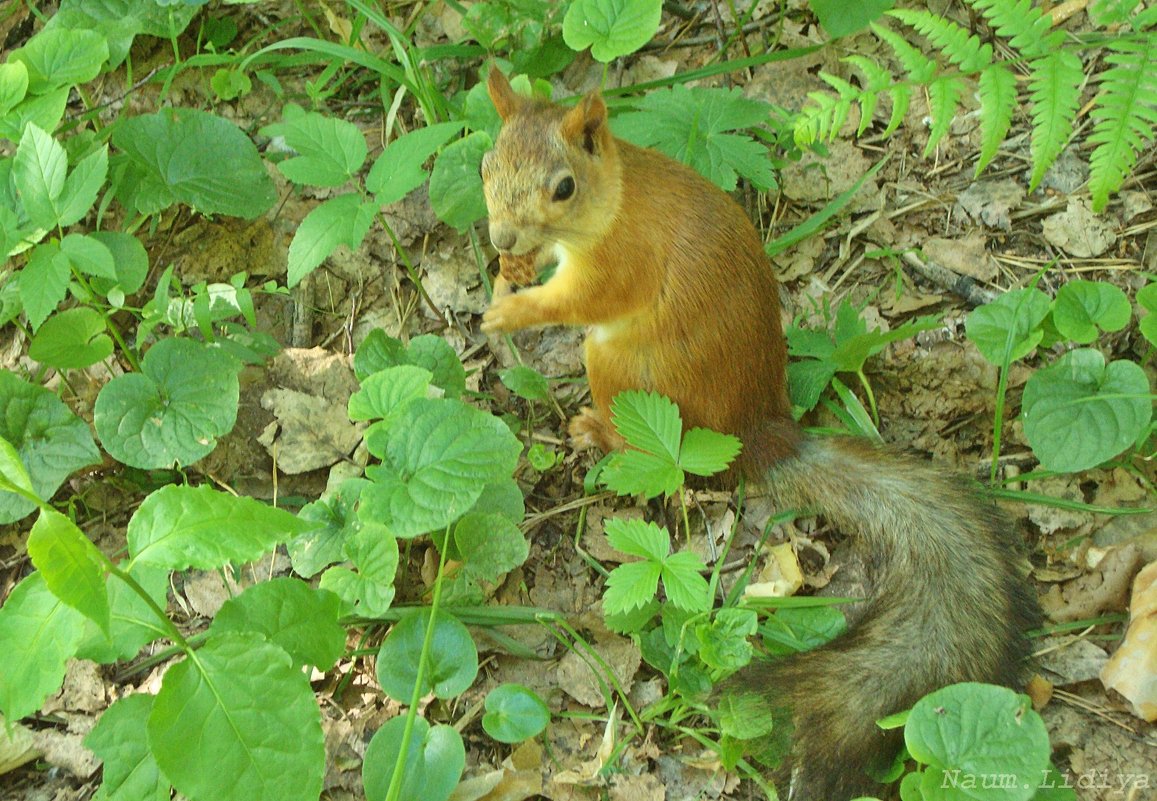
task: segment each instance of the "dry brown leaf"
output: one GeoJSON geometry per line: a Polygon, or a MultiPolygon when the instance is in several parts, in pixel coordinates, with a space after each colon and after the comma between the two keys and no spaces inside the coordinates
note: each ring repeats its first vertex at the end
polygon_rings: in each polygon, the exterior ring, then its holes
{"type": "Polygon", "coordinates": [[[1117,691],[1129,701],[1135,715],[1150,722],[1157,721],[1157,562],[1152,562],[1139,572],[1134,582],[1130,613],[1130,622],[1123,641],[1101,672],[1101,680],[1107,688],[1117,691]]]}
{"type": "Polygon", "coordinates": [[[1058,622],[1066,622],[1096,617],[1106,611],[1120,610],[1125,607],[1129,586],[1139,566],[1140,552],[1135,545],[1129,544],[1121,547],[1109,549],[1089,572],[1063,585],[1055,585],[1041,599],[1042,608],[1051,619],[1058,622]]]}

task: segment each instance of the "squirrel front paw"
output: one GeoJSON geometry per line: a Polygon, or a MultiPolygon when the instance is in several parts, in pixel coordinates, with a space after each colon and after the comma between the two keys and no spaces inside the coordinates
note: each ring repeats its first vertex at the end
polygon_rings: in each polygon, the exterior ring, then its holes
{"type": "Polygon", "coordinates": [[[497,333],[517,331],[540,322],[537,318],[535,305],[532,299],[527,297],[529,291],[494,297],[489,308],[484,312],[481,328],[484,333],[497,333]]]}

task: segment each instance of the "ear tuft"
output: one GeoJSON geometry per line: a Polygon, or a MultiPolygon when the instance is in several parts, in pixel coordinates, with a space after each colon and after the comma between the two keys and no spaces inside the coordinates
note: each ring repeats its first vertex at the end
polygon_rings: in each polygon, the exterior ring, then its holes
{"type": "Polygon", "coordinates": [[[487,83],[488,93],[500,117],[505,121],[518,112],[525,101],[515,92],[506,76],[496,67],[492,66],[489,73],[487,83]]]}
{"type": "Polygon", "coordinates": [[[593,155],[596,151],[599,135],[607,122],[607,111],[605,103],[597,90],[587,95],[572,109],[565,116],[561,125],[561,133],[567,140],[580,143],[583,148],[593,155]]]}

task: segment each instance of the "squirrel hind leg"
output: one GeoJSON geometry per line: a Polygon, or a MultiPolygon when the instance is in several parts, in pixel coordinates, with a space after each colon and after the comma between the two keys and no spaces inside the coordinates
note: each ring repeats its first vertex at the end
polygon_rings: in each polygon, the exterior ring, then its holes
{"type": "Polygon", "coordinates": [[[583,407],[578,414],[569,421],[568,430],[572,447],[576,450],[585,450],[594,448],[607,452],[621,450],[625,445],[624,441],[604,415],[596,409],[589,407],[583,407]]]}

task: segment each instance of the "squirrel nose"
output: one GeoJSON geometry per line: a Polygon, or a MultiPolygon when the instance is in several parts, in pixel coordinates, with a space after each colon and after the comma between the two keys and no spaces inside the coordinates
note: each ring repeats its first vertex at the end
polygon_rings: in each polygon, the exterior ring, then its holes
{"type": "Polygon", "coordinates": [[[518,238],[516,231],[506,226],[498,224],[491,224],[489,228],[489,233],[491,241],[495,248],[502,251],[511,251],[517,243],[518,238]]]}

